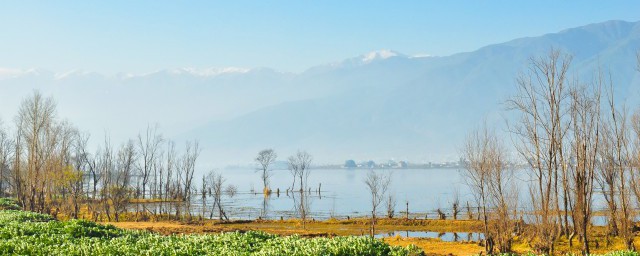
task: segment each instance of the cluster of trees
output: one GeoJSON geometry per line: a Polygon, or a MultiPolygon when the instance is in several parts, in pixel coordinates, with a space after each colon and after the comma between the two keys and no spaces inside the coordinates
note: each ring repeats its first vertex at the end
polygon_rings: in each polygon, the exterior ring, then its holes
{"type": "MultiPolygon", "coordinates": [[[[614,99],[612,79],[601,71],[595,72],[592,81],[581,81],[569,76],[572,56],[552,49],[545,57],[531,58],[528,71],[517,79],[518,93],[506,103],[510,109],[520,114],[519,122],[509,125],[516,151],[527,164],[526,172],[529,176],[529,197],[522,200],[517,199],[518,192],[513,186],[513,170],[509,168],[507,151],[503,143],[491,129],[484,127],[470,134],[463,148],[468,183],[473,191],[482,212],[485,232],[485,245],[487,253],[511,252],[511,243],[516,233],[522,237],[539,253],[553,254],[555,242],[564,235],[571,245],[575,237],[580,243],[583,254],[590,254],[589,245],[594,193],[602,193],[608,204],[608,235],[621,237],[629,250],[633,250],[633,220],[636,216],[634,208],[640,204],[640,122],[640,110],[631,115],[627,108],[614,99]],[[517,216],[518,202],[525,203],[529,207],[527,214],[530,225],[523,229],[517,216]]],[[[640,52],[638,58],[638,68],[640,72],[640,52]]]]}
{"type": "Polygon", "coordinates": [[[176,150],[175,143],[164,139],[158,132],[156,127],[148,127],[144,133],[115,147],[106,136],[104,142],[92,153],[88,146],[89,134],[81,132],[69,122],[59,119],[56,115],[56,105],[53,99],[44,97],[37,91],[23,100],[14,121],[14,126],[0,122],[0,196],[14,196],[26,210],[51,214],[55,216],[61,213],[72,218],[105,218],[118,221],[121,214],[128,211],[130,202],[149,200],[170,201],[176,202],[151,209],[138,205],[135,210],[136,216],[175,213],[176,217],[185,214],[190,217],[191,199],[194,193],[193,180],[196,162],[200,153],[198,142],[187,142],[184,150],[181,154],[176,150]]]}
{"type": "MultiPolygon", "coordinates": [[[[48,98],[36,91],[23,100],[13,126],[0,121],[0,197],[7,196],[15,197],[25,210],[64,216],[72,218],[86,218],[97,220],[119,221],[123,213],[133,213],[136,220],[152,217],[191,218],[193,214],[192,203],[199,195],[202,200],[202,218],[206,217],[207,198],[214,202],[210,207],[210,219],[216,214],[221,221],[230,219],[223,203],[223,196],[231,198],[238,192],[234,184],[227,184],[223,175],[212,170],[203,176],[199,189],[194,186],[196,163],[201,152],[198,142],[187,142],[183,151],[178,153],[175,142],[165,139],[155,126],[149,126],[135,138],[114,147],[107,135],[94,152],[89,147],[90,134],[81,132],[69,122],[60,120],[56,114],[56,104],[52,98],[48,98]]],[[[289,158],[289,169],[293,178],[292,186],[287,189],[295,201],[294,205],[304,224],[309,214],[310,201],[308,180],[312,156],[305,151],[299,151],[289,158]]],[[[273,149],[265,149],[259,153],[255,160],[261,167],[261,178],[265,195],[270,195],[270,167],[278,157],[273,149]]]]}

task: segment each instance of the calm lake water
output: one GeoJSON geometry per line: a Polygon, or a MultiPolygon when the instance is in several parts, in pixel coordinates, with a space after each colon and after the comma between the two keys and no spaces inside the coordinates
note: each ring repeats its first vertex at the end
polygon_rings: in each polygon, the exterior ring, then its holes
{"type": "Polygon", "coordinates": [[[458,232],[442,232],[420,231],[393,231],[391,232],[383,232],[375,235],[374,237],[379,238],[400,236],[400,237],[423,238],[429,238],[438,239],[442,241],[448,242],[467,241],[469,242],[474,241],[478,241],[485,238],[482,233],[458,232]]]}
{"type": "MultiPolygon", "coordinates": [[[[451,216],[453,194],[458,193],[462,209],[459,218],[466,218],[466,201],[473,207],[475,200],[464,180],[464,170],[452,168],[433,169],[375,169],[374,172],[391,175],[392,181],[389,192],[395,196],[397,203],[395,208],[396,216],[405,216],[406,205],[408,201],[410,218],[437,218],[436,210],[441,209],[446,213],[447,217],[451,216]]],[[[268,219],[275,219],[296,217],[295,203],[291,193],[287,194],[286,189],[292,185],[293,178],[288,170],[272,170],[271,187],[274,193],[267,197],[263,196],[260,172],[249,169],[224,169],[218,171],[226,179],[225,184],[234,184],[239,192],[232,198],[223,196],[223,204],[230,218],[235,219],[256,219],[262,217],[268,219]],[[275,192],[279,188],[280,192],[279,197],[275,192]]],[[[308,179],[308,184],[312,191],[309,195],[310,201],[310,218],[321,220],[332,217],[339,218],[371,216],[370,194],[364,182],[369,169],[312,169],[308,179]],[[321,192],[316,192],[321,185],[321,192]]],[[[524,171],[518,171],[512,180],[521,199],[530,199],[527,182],[528,176],[524,171]]],[[[604,209],[605,205],[601,193],[596,192],[594,196],[594,209],[604,209]]],[[[200,196],[193,195],[194,214],[201,215],[202,203],[200,196]]],[[[594,216],[593,222],[596,226],[606,224],[606,217],[594,216]]],[[[377,213],[381,216],[386,216],[386,204],[382,203],[377,213]]],[[[213,203],[210,197],[206,204],[208,217],[213,203]]],[[[521,203],[518,208],[528,209],[529,205],[521,203]]],[[[200,182],[201,176],[193,179],[200,182]]],[[[212,215],[217,218],[217,211],[212,215]]],[[[476,209],[472,209],[475,215],[476,209]]]]}
{"type": "MultiPolygon", "coordinates": [[[[388,174],[393,178],[389,192],[396,197],[397,204],[395,209],[397,216],[405,216],[401,211],[406,211],[406,202],[409,202],[409,211],[412,217],[423,217],[436,218],[435,210],[439,208],[450,210],[453,192],[459,190],[460,200],[463,206],[467,200],[473,206],[473,198],[468,189],[461,178],[460,170],[451,169],[375,169],[374,172],[388,174]]],[[[312,191],[310,195],[310,202],[311,218],[320,219],[326,219],[332,216],[340,218],[363,216],[371,214],[370,195],[364,181],[369,169],[312,169],[308,179],[308,184],[312,191]],[[317,193],[319,186],[321,191],[317,193]]],[[[238,193],[232,198],[224,197],[224,204],[233,218],[246,219],[254,219],[259,217],[262,211],[266,209],[265,217],[271,219],[287,218],[296,215],[293,196],[285,194],[286,189],[292,185],[292,176],[288,170],[272,170],[271,187],[274,192],[268,198],[263,195],[260,174],[254,170],[242,169],[225,169],[217,171],[226,178],[226,184],[234,184],[238,189],[238,193]],[[275,192],[279,188],[281,192],[279,197],[275,192]]],[[[386,214],[386,205],[382,205],[378,214],[386,214]]],[[[199,208],[202,203],[195,197],[194,202],[199,208]]],[[[212,202],[207,202],[209,208],[212,202]]]]}

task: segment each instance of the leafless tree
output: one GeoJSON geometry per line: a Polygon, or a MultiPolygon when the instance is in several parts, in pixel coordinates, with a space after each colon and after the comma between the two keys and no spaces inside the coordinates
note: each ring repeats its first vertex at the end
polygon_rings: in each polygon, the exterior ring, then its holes
{"type": "Polygon", "coordinates": [[[589,227],[591,222],[592,210],[592,199],[598,159],[598,148],[600,140],[600,90],[602,84],[598,83],[592,88],[580,85],[576,82],[575,86],[571,88],[570,92],[571,98],[571,122],[572,126],[571,147],[571,158],[574,162],[569,165],[570,172],[573,179],[573,187],[575,201],[573,208],[573,214],[574,226],[580,235],[582,243],[582,251],[583,255],[589,255],[590,251],[589,244],[589,227]]]}
{"type": "Polygon", "coordinates": [[[256,162],[260,165],[262,173],[261,174],[261,178],[263,182],[263,191],[267,194],[270,190],[269,185],[269,179],[271,175],[269,169],[270,165],[274,163],[277,157],[276,152],[272,149],[265,149],[260,151],[255,159],[256,162]]]}
{"type": "Polygon", "coordinates": [[[24,155],[26,159],[25,174],[20,176],[25,178],[20,182],[24,182],[21,193],[26,194],[22,198],[22,205],[33,211],[44,212],[46,208],[45,203],[45,187],[47,179],[45,179],[46,164],[49,163],[52,156],[55,141],[54,137],[55,117],[56,104],[52,98],[44,98],[39,92],[34,91],[33,95],[23,100],[16,117],[16,122],[18,133],[17,143],[22,143],[21,150],[27,150],[24,152],[16,152],[17,155],[24,155]]]}
{"type": "Polygon", "coordinates": [[[182,175],[181,179],[183,188],[182,199],[185,204],[186,208],[186,213],[188,217],[191,217],[191,197],[193,189],[193,185],[192,185],[195,169],[196,163],[200,153],[199,141],[191,142],[190,141],[186,143],[185,153],[180,161],[180,172],[182,175]]]}
{"type": "Polygon", "coordinates": [[[182,190],[178,188],[180,183],[178,182],[179,178],[174,177],[175,173],[175,157],[176,159],[175,143],[172,141],[167,141],[166,159],[165,168],[166,169],[165,174],[166,176],[164,186],[164,199],[162,205],[164,206],[166,202],[170,199],[174,200],[179,198],[175,191],[182,190]]]}
{"type": "Polygon", "coordinates": [[[124,212],[126,212],[131,193],[131,189],[130,185],[132,176],[134,172],[137,155],[135,145],[133,141],[129,140],[126,144],[122,145],[118,152],[116,166],[114,175],[114,179],[111,185],[111,188],[109,192],[114,210],[115,221],[119,221],[119,215],[124,212]]]}
{"type": "Polygon", "coordinates": [[[72,212],[70,215],[73,218],[79,218],[80,205],[81,205],[83,198],[82,198],[84,191],[84,179],[85,171],[87,168],[87,156],[84,155],[87,150],[87,145],[89,138],[88,133],[82,133],[78,132],[75,136],[76,136],[74,147],[75,152],[74,155],[74,161],[72,173],[72,178],[67,180],[70,189],[70,193],[72,212]]]}
{"type": "Polygon", "coordinates": [[[54,151],[53,159],[54,163],[50,163],[48,169],[48,176],[51,181],[48,185],[48,200],[51,204],[51,207],[56,209],[53,214],[57,214],[59,210],[63,212],[68,216],[74,216],[75,213],[74,206],[77,202],[79,184],[82,180],[82,173],[76,167],[75,146],[76,148],[79,133],[69,122],[63,121],[57,125],[56,130],[57,135],[56,138],[57,142],[54,151]]]}
{"type": "Polygon", "coordinates": [[[225,189],[225,193],[231,198],[233,198],[237,193],[237,186],[236,186],[233,184],[228,184],[225,189]]]}
{"type": "Polygon", "coordinates": [[[157,126],[152,127],[148,125],[144,135],[140,134],[138,136],[138,148],[141,162],[139,167],[141,180],[142,192],[142,198],[146,198],[147,186],[153,172],[153,165],[155,162],[160,150],[160,145],[163,140],[162,135],[158,133],[157,126]]]}
{"type": "Polygon", "coordinates": [[[462,151],[463,158],[465,162],[465,171],[464,176],[467,183],[474,195],[479,206],[479,213],[482,217],[485,237],[485,249],[488,254],[494,254],[495,245],[501,253],[511,252],[511,246],[513,239],[513,228],[515,224],[513,213],[517,207],[517,193],[512,184],[513,172],[507,167],[506,152],[502,143],[497,137],[494,131],[489,129],[485,125],[480,129],[473,131],[467,138],[462,151]]]}
{"type": "Polygon", "coordinates": [[[626,246],[630,250],[635,249],[633,243],[633,220],[634,216],[631,204],[630,191],[632,190],[633,172],[631,163],[632,159],[631,154],[632,152],[627,109],[623,107],[621,111],[616,105],[613,96],[613,88],[610,83],[610,89],[608,93],[608,109],[607,118],[603,118],[602,129],[602,146],[600,151],[602,162],[601,169],[608,173],[616,175],[615,180],[617,181],[612,188],[617,188],[617,193],[613,194],[614,198],[607,199],[617,201],[618,207],[615,213],[618,226],[618,235],[621,235],[626,246]]]}
{"type": "Polygon", "coordinates": [[[607,203],[608,211],[608,235],[618,236],[618,220],[617,216],[618,208],[617,196],[618,184],[618,176],[612,164],[612,159],[608,155],[608,153],[612,147],[609,140],[603,139],[609,135],[607,135],[608,131],[608,124],[603,123],[602,128],[602,133],[600,145],[601,159],[600,168],[597,168],[596,179],[601,189],[604,198],[607,203]]]}
{"type": "Polygon", "coordinates": [[[370,170],[364,180],[364,182],[368,189],[370,193],[371,197],[372,216],[370,232],[370,236],[372,237],[375,235],[376,215],[378,208],[383,201],[391,183],[391,175],[387,174],[378,173],[373,170],[370,170]]]}
{"type": "Polygon", "coordinates": [[[492,162],[491,155],[491,143],[495,142],[493,135],[485,127],[481,130],[477,130],[468,135],[464,145],[462,154],[465,161],[465,180],[476,198],[479,206],[482,211],[484,232],[485,236],[485,250],[487,254],[493,254],[494,246],[494,239],[489,231],[488,206],[488,186],[490,175],[492,162]]]}
{"type": "Polygon", "coordinates": [[[223,202],[222,203],[223,189],[225,180],[221,174],[214,171],[211,171],[207,176],[208,185],[211,189],[211,193],[214,200],[212,207],[211,216],[209,217],[213,217],[213,213],[217,209],[219,220],[227,220],[229,219],[224,209],[223,202]]]}
{"type": "Polygon", "coordinates": [[[554,242],[563,232],[568,233],[568,209],[570,200],[566,186],[568,184],[566,147],[565,143],[569,125],[567,125],[569,92],[567,81],[567,75],[572,57],[553,49],[544,57],[530,59],[529,72],[520,76],[517,81],[518,93],[507,102],[509,108],[520,113],[520,123],[509,128],[517,139],[516,148],[523,158],[527,160],[533,180],[531,187],[532,200],[535,212],[534,221],[536,227],[536,239],[533,247],[539,252],[548,254],[554,252],[554,242]],[[564,207],[560,207],[561,198],[564,207]]]}
{"type": "Polygon", "coordinates": [[[0,120],[0,197],[6,196],[8,188],[9,190],[11,183],[10,175],[11,177],[10,166],[12,160],[14,147],[13,142],[8,133],[5,129],[3,125],[2,120],[0,120]]]}
{"type": "MultiPolygon", "coordinates": [[[[310,165],[312,161],[312,156],[305,151],[298,151],[295,155],[288,157],[288,163],[289,169],[294,177],[294,186],[297,178],[299,181],[299,196],[298,201],[295,205],[300,217],[302,222],[303,228],[306,228],[306,220],[309,210],[309,199],[305,193],[308,188],[307,182],[310,172],[310,165]]],[[[292,194],[294,197],[295,202],[295,197],[292,186],[292,194]]]]}
{"type": "Polygon", "coordinates": [[[111,206],[109,200],[111,196],[110,193],[110,188],[112,188],[112,181],[114,177],[115,164],[114,163],[114,155],[109,136],[105,136],[104,148],[101,153],[98,157],[98,161],[97,168],[100,174],[101,178],[100,202],[105,216],[111,221],[111,213],[110,215],[111,206]]]}

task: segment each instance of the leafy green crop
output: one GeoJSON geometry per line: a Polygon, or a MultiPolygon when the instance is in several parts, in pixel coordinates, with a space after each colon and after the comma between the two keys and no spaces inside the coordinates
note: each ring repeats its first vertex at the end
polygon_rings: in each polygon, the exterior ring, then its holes
{"type": "Polygon", "coordinates": [[[20,208],[20,207],[16,201],[12,199],[8,198],[0,198],[0,210],[19,210],[20,208]]]}
{"type": "Polygon", "coordinates": [[[0,254],[29,255],[190,255],[379,255],[418,255],[422,253],[416,246],[402,247],[390,246],[381,241],[363,237],[303,238],[296,236],[283,237],[260,232],[233,232],[214,235],[180,235],[164,236],[143,231],[122,230],[111,225],[102,225],[85,220],[57,221],[46,215],[21,211],[9,210],[0,212],[0,254]]]}

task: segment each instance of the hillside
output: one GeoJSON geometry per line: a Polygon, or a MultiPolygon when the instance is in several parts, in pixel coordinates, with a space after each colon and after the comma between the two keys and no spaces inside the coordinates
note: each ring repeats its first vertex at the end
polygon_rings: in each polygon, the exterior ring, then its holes
{"type": "Polygon", "coordinates": [[[62,73],[56,73],[38,69],[0,69],[0,119],[10,124],[22,99],[36,88],[58,100],[59,117],[69,120],[83,130],[90,132],[94,143],[101,142],[106,132],[115,143],[134,137],[149,124],[158,123],[166,137],[178,140],[199,139],[203,150],[203,163],[218,165],[250,162],[259,149],[274,147],[283,158],[302,148],[315,156],[316,163],[340,163],[347,159],[386,161],[391,158],[413,162],[458,160],[457,149],[469,129],[479,124],[484,119],[501,127],[509,115],[502,103],[514,93],[516,75],[525,70],[529,57],[542,55],[553,47],[574,55],[572,75],[589,82],[598,66],[611,74],[618,99],[625,99],[628,107],[635,109],[640,100],[640,73],[635,70],[635,53],[640,47],[640,22],[609,21],[538,36],[517,39],[450,56],[410,56],[389,50],[376,51],[333,63],[312,67],[301,73],[286,73],[267,68],[246,69],[233,67],[200,69],[196,68],[176,68],[141,74],[124,73],[109,75],[79,70],[62,73]]]}

